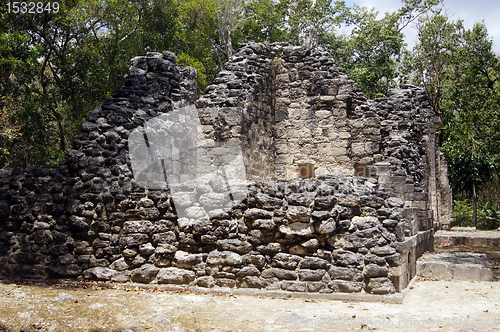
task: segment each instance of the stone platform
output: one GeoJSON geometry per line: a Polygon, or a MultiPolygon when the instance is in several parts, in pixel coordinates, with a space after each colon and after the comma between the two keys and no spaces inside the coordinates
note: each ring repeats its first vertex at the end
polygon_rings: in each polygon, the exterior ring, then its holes
{"type": "Polygon", "coordinates": [[[436,247],[445,246],[472,246],[479,247],[483,246],[492,247],[500,247],[500,231],[476,231],[472,228],[461,228],[456,230],[446,231],[441,230],[436,232],[434,236],[434,244],[436,247]]]}
{"type": "Polygon", "coordinates": [[[417,275],[426,278],[442,280],[464,280],[493,281],[493,274],[490,262],[485,254],[465,252],[438,252],[428,253],[422,256],[417,262],[417,275]]]}

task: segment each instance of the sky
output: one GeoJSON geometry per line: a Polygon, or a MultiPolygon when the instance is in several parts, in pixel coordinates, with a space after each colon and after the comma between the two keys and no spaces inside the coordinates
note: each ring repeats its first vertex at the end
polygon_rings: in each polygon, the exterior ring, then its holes
{"type": "MultiPolygon", "coordinates": [[[[444,8],[449,17],[454,21],[460,19],[464,20],[464,24],[465,28],[472,28],[474,23],[484,21],[490,37],[493,41],[493,50],[500,55],[500,1],[496,0],[444,0],[444,8]]],[[[400,8],[402,4],[400,0],[347,0],[346,3],[350,7],[353,3],[370,8],[374,7],[379,13],[392,12],[400,8]]],[[[406,36],[406,41],[410,48],[413,47],[416,41],[416,32],[412,27],[403,30],[406,36]]]]}

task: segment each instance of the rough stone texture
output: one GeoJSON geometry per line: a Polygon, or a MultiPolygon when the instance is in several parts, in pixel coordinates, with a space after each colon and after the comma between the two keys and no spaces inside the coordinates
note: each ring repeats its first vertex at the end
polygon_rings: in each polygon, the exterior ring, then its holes
{"type": "Polygon", "coordinates": [[[462,280],[491,281],[493,280],[493,275],[492,268],[485,254],[469,253],[449,253],[441,252],[439,253],[427,254],[421,257],[417,262],[417,274],[422,277],[433,279],[446,280],[462,280]]]}
{"type": "Polygon", "coordinates": [[[438,247],[441,246],[459,246],[496,247],[500,247],[500,232],[467,230],[465,231],[456,231],[452,229],[451,231],[445,231],[441,230],[436,233],[434,239],[434,245],[438,247]]]}
{"type": "MultiPolygon", "coordinates": [[[[172,53],[152,53],[134,58],[124,86],[88,117],[60,165],[50,169],[0,169],[0,273],[5,276],[28,278],[71,278],[198,285],[204,287],[242,287],[303,292],[367,292],[383,294],[402,290],[416,273],[416,258],[432,246],[433,227],[448,226],[451,214],[451,195],[446,180],[446,164],[435,143],[436,116],[423,90],[409,85],[390,92],[389,98],[367,101],[325,51],[280,44],[262,44],[250,43],[236,52],[203,96],[196,101],[195,69],[179,68],[172,53]],[[240,200],[233,200],[224,181],[216,178],[180,183],[176,188],[159,184],[155,189],[146,189],[134,179],[128,148],[129,135],[150,120],[184,105],[195,104],[207,142],[213,145],[215,163],[223,162],[233,146],[241,147],[243,158],[246,177],[250,180],[240,200]]],[[[189,160],[192,156],[187,152],[178,158],[189,160]]],[[[174,170],[176,159],[166,165],[174,170]]]]}

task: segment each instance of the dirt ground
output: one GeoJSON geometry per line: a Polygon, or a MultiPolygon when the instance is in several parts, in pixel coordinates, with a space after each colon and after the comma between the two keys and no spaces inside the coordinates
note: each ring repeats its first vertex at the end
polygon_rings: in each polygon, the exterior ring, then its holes
{"type": "Polygon", "coordinates": [[[500,331],[500,282],[448,281],[420,280],[415,281],[401,304],[267,298],[214,294],[144,290],[123,285],[104,289],[93,286],[81,287],[58,285],[0,282],[0,331],[24,332],[41,331],[124,331],[225,331],[341,331],[366,330],[389,331],[500,331]]]}

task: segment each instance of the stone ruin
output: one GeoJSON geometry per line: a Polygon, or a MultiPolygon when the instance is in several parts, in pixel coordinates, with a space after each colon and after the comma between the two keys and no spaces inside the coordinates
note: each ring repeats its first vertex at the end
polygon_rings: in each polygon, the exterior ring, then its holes
{"type": "Polygon", "coordinates": [[[134,58],[124,86],[88,117],[59,167],[43,169],[1,169],[0,177],[0,274],[10,278],[45,279],[56,278],[221,287],[328,293],[340,292],[382,294],[401,292],[415,275],[416,260],[424,251],[433,249],[433,230],[450,228],[451,221],[451,191],[448,184],[446,162],[437,145],[435,130],[441,123],[422,88],[406,85],[390,90],[388,97],[368,101],[326,51],[282,44],[249,43],[238,50],[199,100],[196,93],[196,71],[190,67],[179,68],[174,53],[152,53],[134,58]],[[179,113],[184,108],[192,113],[179,113]]]}

